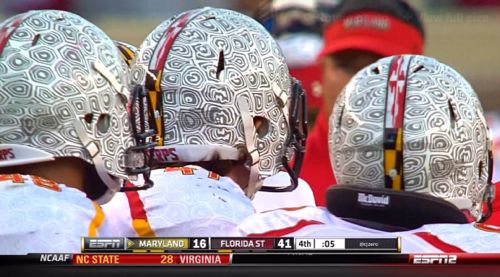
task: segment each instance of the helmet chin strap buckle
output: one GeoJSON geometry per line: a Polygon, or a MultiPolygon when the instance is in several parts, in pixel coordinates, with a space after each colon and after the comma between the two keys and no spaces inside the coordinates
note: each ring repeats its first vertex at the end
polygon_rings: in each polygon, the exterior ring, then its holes
{"type": "Polygon", "coordinates": [[[255,194],[260,188],[262,184],[260,180],[260,173],[259,169],[260,155],[257,148],[256,143],[255,137],[256,131],[250,111],[248,101],[243,97],[238,97],[237,102],[241,115],[244,127],[244,131],[246,147],[249,154],[251,158],[251,162],[249,178],[248,185],[245,192],[248,197],[252,199],[255,194]]]}
{"type": "Polygon", "coordinates": [[[90,139],[86,132],[82,122],[76,119],[74,123],[75,130],[80,140],[91,157],[95,169],[98,175],[102,182],[106,185],[107,189],[105,193],[98,198],[97,201],[99,204],[103,204],[109,201],[118,190],[119,190],[120,184],[119,180],[112,177],[107,171],[105,167],[104,162],[99,154],[100,152],[100,148],[98,143],[90,139]]]}
{"type": "Polygon", "coordinates": [[[84,145],[84,146],[87,150],[92,159],[94,159],[99,153],[100,152],[98,144],[94,141],[89,141],[89,142],[84,145]]]}
{"type": "Polygon", "coordinates": [[[267,192],[290,192],[296,189],[298,185],[298,178],[302,164],[305,152],[305,144],[307,136],[307,113],[306,94],[299,81],[292,77],[292,93],[291,97],[290,110],[287,114],[289,115],[289,120],[290,136],[286,147],[292,148],[294,152],[293,163],[293,167],[290,166],[290,162],[286,156],[283,156],[282,161],[283,166],[290,177],[290,185],[279,187],[264,186],[259,190],[267,192]]]}

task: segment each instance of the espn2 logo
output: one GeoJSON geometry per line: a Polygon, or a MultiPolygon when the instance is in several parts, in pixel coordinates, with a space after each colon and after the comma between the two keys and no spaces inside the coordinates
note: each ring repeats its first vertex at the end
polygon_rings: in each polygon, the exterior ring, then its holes
{"type": "Polygon", "coordinates": [[[457,264],[457,255],[437,254],[424,254],[420,255],[414,255],[412,256],[412,260],[413,264],[457,264]]]}
{"type": "Polygon", "coordinates": [[[122,238],[84,238],[84,250],[119,250],[124,249],[124,242],[122,238]]]}

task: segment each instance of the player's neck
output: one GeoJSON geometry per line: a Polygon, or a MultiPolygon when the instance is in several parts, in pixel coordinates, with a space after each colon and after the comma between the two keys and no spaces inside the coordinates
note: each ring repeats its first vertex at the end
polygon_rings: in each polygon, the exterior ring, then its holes
{"type": "Polygon", "coordinates": [[[240,186],[243,191],[248,185],[250,171],[247,167],[241,164],[242,165],[238,165],[232,166],[226,176],[229,177],[236,183],[240,186]]]}

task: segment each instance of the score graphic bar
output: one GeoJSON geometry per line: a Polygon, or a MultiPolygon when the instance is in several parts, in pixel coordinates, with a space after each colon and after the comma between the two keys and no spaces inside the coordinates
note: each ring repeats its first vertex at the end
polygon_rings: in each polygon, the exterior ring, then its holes
{"type": "Polygon", "coordinates": [[[399,253],[401,247],[399,238],[300,238],[286,237],[274,238],[264,237],[260,238],[252,237],[220,237],[210,238],[206,237],[188,238],[159,238],[155,237],[131,238],[110,237],[94,238],[86,237],[82,239],[82,253],[102,253],[106,252],[117,253],[142,253],[151,252],[161,253],[169,251],[174,252],[183,252],[191,250],[197,250],[197,252],[223,252],[240,251],[269,250],[281,252],[287,250],[312,251],[323,251],[342,252],[346,251],[361,252],[382,252],[399,253]]]}
{"type": "Polygon", "coordinates": [[[209,238],[152,238],[148,237],[140,238],[82,238],[82,253],[111,252],[161,252],[173,250],[205,250],[210,249],[210,242],[209,238]]]}

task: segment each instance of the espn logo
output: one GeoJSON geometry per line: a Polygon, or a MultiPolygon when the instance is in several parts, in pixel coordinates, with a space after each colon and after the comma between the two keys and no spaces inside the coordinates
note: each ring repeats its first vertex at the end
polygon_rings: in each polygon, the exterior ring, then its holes
{"type": "Polygon", "coordinates": [[[413,255],[412,258],[412,263],[415,264],[457,264],[457,255],[437,254],[424,254],[420,255],[413,255]]]}
{"type": "Polygon", "coordinates": [[[125,245],[124,240],[123,238],[83,238],[83,242],[82,246],[83,246],[82,252],[102,251],[117,250],[121,250],[125,249],[125,245]]]}

